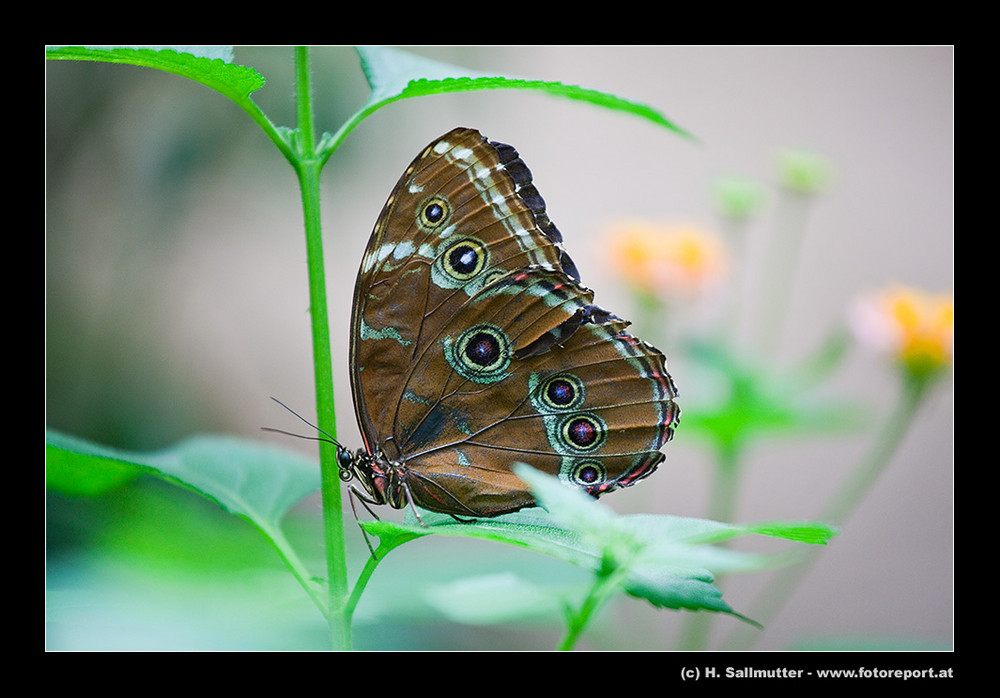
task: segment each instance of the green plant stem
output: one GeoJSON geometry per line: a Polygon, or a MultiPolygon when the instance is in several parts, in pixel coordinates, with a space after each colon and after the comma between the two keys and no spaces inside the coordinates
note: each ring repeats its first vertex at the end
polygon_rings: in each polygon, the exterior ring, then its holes
{"type": "Polygon", "coordinates": [[[898,401],[872,448],[851,477],[827,506],[819,519],[838,525],[843,524],[856,508],[888,464],[906,433],[932,381],[925,379],[904,379],[902,391],[898,401]]]}
{"type": "MultiPolygon", "coordinates": [[[[315,154],[308,49],[299,46],[295,50],[296,99],[299,125],[297,135],[297,157],[294,163],[301,188],[306,236],[317,416],[318,425],[323,432],[336,439],[335,409],[321,224],[319,183],[322,164],[315,154]]],[[[333,649],[351,649],[350,615],[347,609],[348,588],[340,479],[335,446],[321,441],[319,448],[324,535],[327,562],[328,618],[333,649]]]]}
{"type": "Polygon", "coordinates": [[[311,78],[308,47],[299,46],[294,49],[295,55],[296,110],[297,114],[297,128],[300,140],[300,152],[311,157],[315,155],[315,129],[313,117],[312,101],[311,78]]]}
{"type": "Polygon", "coordinates": [[[734,519],[741,471],[740,454],[741,449],[737,444],[725,443],[719,450],[714,470],[715,480],[711,493],[708,511],[708,518],[715,521],[732,523],[734,519]]]}
{"type": "MultiPolygon", "coordinates": [[[[733,444],[726,444],[719,449],[714,471],[715,481],[712,487],[708,511],[710,520],[730,523],[734,521],[741,469],[740,447],[733,444]]],[[[706,649],[714,614],[704,613],[695,613],[687,616],[684,620],[678,643],[678,649],[684,651],[700,651],[706,649]]]]}
{"type": "Polygon", "coordinates": [[[761,316],[754,325],[756,336],[754,346],[764,355],[773,356],[778,350],[784,333],[785,323],[801,246],[804,236],[805,222],[812,197],[796,192],[786,192],[783,201],[776,214],[777,219],[769,244],[759,301],[755,305],[761,316]]]}
{"type": "Polygon", "coordinates": [[[293,166],[295,165],[296,155],[293,150],[289,141],[283,136],[283,132],[275,126],[259,107],[249,97],[234,101],[257,123],[272,142],[293,166]]]}
{"type": "Polygon", "coordinates": [[[387,545],[383,542],[368,558],[357,580],[350,596],[345,605],[345,611],[348,623],[352,621],[354,612],[367,585],[376,568],[380,562],[397,545],[387,545]]]}
{"type": "Polygon", "coordinates": [[[594,583],[579,610],[575,612],[571,609],[567,609],[567,631],[557,647],[558,651],[569,651],[574,647],[580,636],[594,615],[615,592],[627,571],[627,567],[623,565],[618,565],[609,570],[601,570],[596,574],[594,583]]]}
{"type": "MultiPolygon", "coordinates": [[[[934,377],[907,377],[904,381],[900,397],[867,454],[830,502],[819,519],[839,526],[845,522],[861,502],[889,463],[906,433],[932,382],[934,377]]],[[[803,561],[779,572],[756,600],[749,615],[764,625],[777,615],[817,560],[822,549],[807,552],[803,561]]],[[[728,650],[750,649],[760,633],[750,635],[746,629],[740,628],[731,634],[721,648],[728,650]]]]}

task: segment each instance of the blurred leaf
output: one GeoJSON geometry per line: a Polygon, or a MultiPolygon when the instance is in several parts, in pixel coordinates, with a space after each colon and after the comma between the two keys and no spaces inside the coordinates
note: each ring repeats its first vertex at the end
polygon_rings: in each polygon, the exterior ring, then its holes
{"type": "Polygon", "coordinates": [[[713,183],[712,191],[716,204],[723,215],[736,220],[745,220],[750,218],[760,210],[764,202],[765,198],[763,187],[756,181],[745,177],[727,176],[716,179],[713,183]]]}
{"type": "Polygon", "coordinates": [[[49,486],[71,493],[87,492],[86,482],[90,477],[102,483],[117,472],[144,472],[189,488],[219,503],[225,510],[248,519],[268,535],[276,529],[281,518],[292,505],[319,488],[320,481],[318,465],[295,453],[235,438],[212,436],[196,436],[164,451],[139,453],[108,448],[53,431],[46,431],[46,469],[49,486]]]}
{"type": "Polygon", "coordinates": [[[116,458],[113,454],[94,449],[88,457],[83,457],[72,451],[59,447],[60,435],[53,433],[54,441],[50,444],[47,438],[45,471],[47,489],[75,496],[96,496],[112,490],[132,480],[143,472],[141,468],[130,462],[116,458]]]}
{"type": "Polygon", "coordinates": [[[752,439],[777,434],[838,432],[856,427],[863,423],[864,416],[856,405],[817,396],[812,390],[816,379],[809,371],[798,369],[785,377],[736,358],[723,345],[706,343],[691,343],[688,348],[692,358],[722,378],[725,392],[715,404],[686,405],[683,422],[685,432],[707,438],[725,450],[731,450],[752,439]]]}
{"type": "Polygon", "coordinates": [[[481,625],[530,620],[549,620],[561,618],[564,603],[558,591],[543,587],[510,572],[474,576],[436,585],[426,590],[423,595],[426,601],[435,609],[450,620],[461,623],[481,625]]]}
{"type": "Polygon", "coordinates": [[[746,526],[747,531],[761,535],[778,537],[789,540],[811,544],[826,545],[838,531],[836,527],[818,522],[764,522],[746,526]]]}
{"type": "Polygon", "coordinates": [[[715,573],[757,571],[775,566],[785,560],[772,556],[745,553],[710,545],[751,533],[823,545],[835,532],[822,524],[798,523],[788,524],[776,523],[742,526],[690,518],[650,515],[620,516],[588,496],[526,466],[515,466],[517,474],[528,483],[544,509],[532,509],[469,523],[459,523],[445,514],[422,513],[423,525],[411,519],[401,524],[387,521],[362,522],[363,529],[383,540],[383,553],[401,541],[432,534],[486,539],[524,547],[599,573],[610,563],[623,570],[621,589],[663,608],[721,611],[738,616],[722,599],[721,591],[712,584],[715,573]]]}
{"type": "Polygon", "coordinates": [[[826,157],[813,151],[796,149],[785,149],[779,155],[778,168],[783,184],[790,189],[801,194],[812,194],[817,193],[828,186],[831,175],[831,165],[826,157]]]}
{"type": "Polygon", "coordinates": [[[230,570],[275,569],[276,560],[273,548],[256,528],[220,509],[213,501],[195,495],[186,488],[177,488],[162,482],[147,480],[129,490],[127,496],[117,500],[118,505],[96,534],[90,551],[99,556],[99,552],[110,552],[116,560],[150,573],[157,571],[166,576],[202,574],[212,576],[230,570]]]}

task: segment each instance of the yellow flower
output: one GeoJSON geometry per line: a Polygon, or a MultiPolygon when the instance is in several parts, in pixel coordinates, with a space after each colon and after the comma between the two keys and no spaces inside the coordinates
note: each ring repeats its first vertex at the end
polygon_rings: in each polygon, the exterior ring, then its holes
{"type": "Polygon", "coordinates": [[[895,286],[884,291],[861,298],[856,304],[851,316],[852,329],[859,340],[898,361],[910,374],[925,375],[951,364],[953,356],[953,299],[951,294],[930,294],[904,286],[895,286]]]}
{"type": "Polygon", "coordinates": [[[641,221],[618,224],[610,232],[610,245],[611,260],[618,272],[635,289],[664,298],[676,295],[699,294],[718,284],[725,276],[727,269],[727,250],[722,241],[712,233],[693,225],[667,226],[641,221]]]}

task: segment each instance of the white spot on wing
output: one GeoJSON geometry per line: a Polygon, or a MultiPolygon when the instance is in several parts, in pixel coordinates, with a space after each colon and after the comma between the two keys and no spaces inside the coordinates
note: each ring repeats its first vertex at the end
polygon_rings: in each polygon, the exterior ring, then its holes
{"type": "Polygon", "coordinates": [[[393,257],[397,260],[403,259],[411,255],[416,250],[413,242],[406,241],[396,245],[392,252],[393,257]]]}

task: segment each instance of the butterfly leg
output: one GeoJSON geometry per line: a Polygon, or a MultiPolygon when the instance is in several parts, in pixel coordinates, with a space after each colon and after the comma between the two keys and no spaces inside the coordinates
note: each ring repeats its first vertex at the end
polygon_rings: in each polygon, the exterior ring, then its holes
{"type": "Polygon", "coordinates": [[[360,520],[355,505],[355,497],[359,500],[371,516],[376,520],[380,520],[373,510],[369,507],[369,503],[376,504],[377,502],[364,492],[352,485],[348,489],[349,499],[354,516],[361,530],[367,546],[373,558],[375,558],[375,551],[365,530],[360,524],[360,520]]]}
{"type": "Polygon", "coordinates": [[[419,524],[423,527],[427,527],[419,513],[414,502],[410,489],[407,483],[403,480],[403,487],[407,501],[411,509],[419,524]]]}

